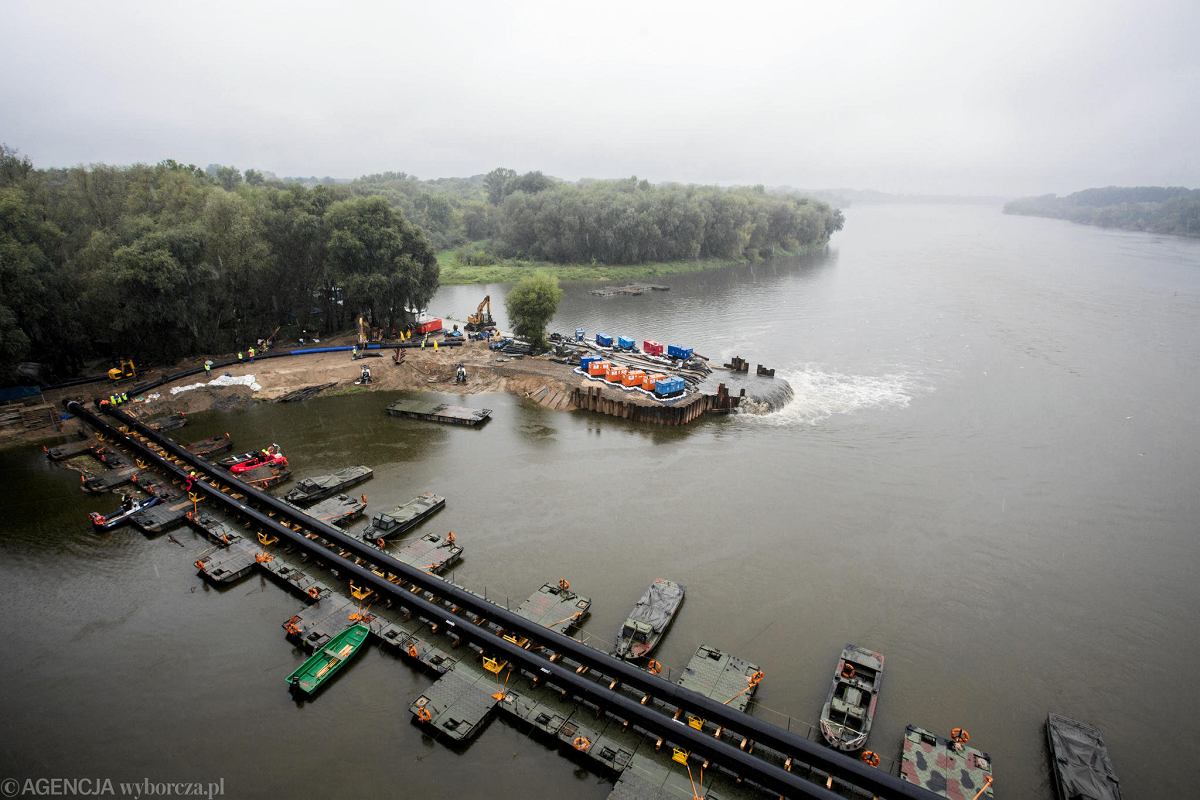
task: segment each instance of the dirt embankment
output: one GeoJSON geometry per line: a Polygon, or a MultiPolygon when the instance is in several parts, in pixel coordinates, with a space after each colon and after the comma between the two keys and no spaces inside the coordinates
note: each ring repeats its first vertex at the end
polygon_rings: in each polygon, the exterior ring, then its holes
{"type": "Polygon", "coordinates": [[[391,390],[432,391],[462,394],[505,392],[526,396],[546,387],[565,393],[580,381],[567,366],[544,358],[513,359],[489,350],[483,342],[469,342],[460,347],[406,349],[403,364],[393,363],[391,350],[371,351],[381,356],[354,360],[348,352],[326,353],[261,360],[214,370],[211,379],[194,376],[159,387],[130,405],[141,415],[157,416],[164,413],[181,411],[191,413],[213,409],[230,409],[256,400],[272,401],[298,389],[337,382],[324,392],[335,393],[351,387],[355,390],[391,390]],[[257,388],[245,385],[215,386],[207,383],[226,375],[234,379],[251,377],[257,388]],[[355,386],[363,366],[371,367],[372,383],[366,386],[355,386]],[[469,374],[466,384],[455,384],[454,379],[457,367],[461,362],[469,374]],[[201,383],[206,385],[198,388],[187,388],[201,383]],[[173,394],[171,389],[187,389],[173,394]]]}

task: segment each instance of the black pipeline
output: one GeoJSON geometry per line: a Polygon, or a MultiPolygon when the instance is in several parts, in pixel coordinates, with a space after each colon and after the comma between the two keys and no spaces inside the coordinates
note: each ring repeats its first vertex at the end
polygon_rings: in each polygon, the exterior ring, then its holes
{"type": "MultiPolygon", "coordinates": [[[[384,568],[411,583],[453,602],[457,606],[506,628],[620,682],[705,719],[880,797],[932,800],[938,795],[867,765],[858,760],[822,746],[659,677],[650,674],[630,664],[535,623],[430,574],[403,563],[332,526],[313,519],[275,497],[222,473],[216,478],[286,518],[320,534],[322,538],[384,568]]],[[[195,469],[198,473],[211,474],[211,465],[116,408],[105,410],[195,469]]],[[[72,410],[83,407],[72,401],[67,410],[72,410]]]]}

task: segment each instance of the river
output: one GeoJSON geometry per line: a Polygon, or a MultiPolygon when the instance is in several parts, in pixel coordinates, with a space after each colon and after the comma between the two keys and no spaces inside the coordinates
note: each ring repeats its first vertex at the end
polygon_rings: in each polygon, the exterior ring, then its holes
{"type": "MultiPolygon", "coordinates": [[[[278,440],[300,474],[361,462],[377,469],[365,490],[374,509],[431,488],[449,499],[429,529],[456,531],[467,552],[453,579],[514,603],[561,575],[595,602],[584,633],[607,641],[648,582],[661,574],[688,585],[687,601],[660,650],[661,661],[679,669],[702,641],[749,658],[766,671],[755,713],[796,726],[817,718],[840,647],[850,641],[884,652],[888,663],[871,748],[894,759],[908,722],[943,732],[962,724],[994,759],[997,798],[1052,797],[1042,723],[1050,710],[1089,721],[1103,728],[1127,798],[1181,797],[1195,792],[1189,757],[1200,750],[1198,527],[1200,458],[1200,242],[1006,215],[989,206],[898,205],[853,207],[828,252],[793,261],[663,279],[670,292],[603,299],[568,285],[554,325],[679,342],[717,360],[739,354],[791,380],[797,399],[780,414],[707,420],[686,429],[642,428],[603,416],[550,412],[508,395],[471,395],[465,403],[493,408],[496,418],[482,430],[453,429],[386,418],[382,392],[200,415],[175,436],[186,441],[228,429],[240,449],[278,440]]],[[[257,576],[222,592],[205,586],[190,563],[203,545],[188,531],[151,540],[129,529],[101,537],[89,532],[84,514],[113,504],[81,495],[76,477],[28,449],[1,452],[0,581],[8,670],[0,704],[8,735],[0,746],[0,777],[109,776],[122,779],[225,780],[227,797],[414,793],[422,797],[607,796],[612,784],[500,719],[461,753],[429,740],[410,722],[407,706],[432,680],[374,647],[314,703],[295,704],[282,680],[301,660],[279,628],[301,603],[257,576]]],[[[463,317],[487,291],[502,319],[504,286],[443,288],[430,311],[463,317]]]]}

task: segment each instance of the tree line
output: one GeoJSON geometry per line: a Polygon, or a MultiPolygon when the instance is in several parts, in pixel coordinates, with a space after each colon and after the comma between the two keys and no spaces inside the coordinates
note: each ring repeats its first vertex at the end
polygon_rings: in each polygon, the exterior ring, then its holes
{"type": "Polygon", "coordinates": [[[474,177],[422,180],[402,172],[379,173],[352,180],[281,178],[257,170],[212,164],[205,168],[169,160],[154,164],[37,169],[14,150],[0,144],[0,381],[13,378],[13,365],[27,360],[48,365],[56,378],[77,374],[87,361],[127,355],[154,362],[241,349],[283,327],[285,333],[342,331],[362,312],[374,326],[392,328],[403,322],[406,310],[426,307],[438,286],[437,251],[458,248],[460,262],[486,264],[509,257],[563,263],[629,264],[692,259],[757,260],[822,244],[842,225],[842,213],[819,201],[752,188],[652,184],[636,179],[567,183],[535,171],[522,174],[504,167],[474,177]]]}
{"type": "Polygon", "coordinates": [[[399,326],[406,308],[423,309],[439,286],[436,253],[424,233],[386,198],[364,194],[351,186],[306,186],[265,179],[261,173],[217,166],[206,170],[172,161],[125,167],[97,166],[39,170],[8,147],[0,148],[0,374],[11,379],[13,365],[25,360],[47,364],[58,377],[76,373],[88,359],[129,355],[158,363],[196,354],[230,352],[251,345],[283,325],[315,332],[346,329],[361,312],[376,326],[399,326]]]}
{"type": "Polygon", "coordinates": [[[1015,200],[1005,204],[1004,213],[1011,214],[1049,217],[1098,226],[1196,237],[1200,237],[1200,190],[1192,190],[1182,187],[1104,187],[1088,189],[1062,197],[1052,194],[1015,200]]]}
{"type": "Polygon", "coordinates": [[[763,187],[722,187],[667,184],[654,185],[636,178],[568,183],[535,171],[522,174],[502,167],[473,178],[422,181],[403,173],[385,173],[363,177],[350,184],[355,190],[384,196],[424,229],[439,249],[455,248],[461,263],[481,265],[508,258],[565,263],[627,264],[697,259],[757,260],[799,251],[823,243],[844,224],[841,212],[826,203],[792,194],[767,192],[763,187]]]}

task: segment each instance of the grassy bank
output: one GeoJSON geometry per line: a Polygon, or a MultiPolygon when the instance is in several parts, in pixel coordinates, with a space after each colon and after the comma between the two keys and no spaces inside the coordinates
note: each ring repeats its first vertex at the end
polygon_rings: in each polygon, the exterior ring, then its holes
{"type": "MultiPolygon", "coordinates": [[[[559,264],[518,259],[506,259],[491,265],[468,265],[460,263],[453,248],[437,253],[440,270],[440,284],[445,285],[492,283],[513,283],[532,270],[544,270],[565,281],[615,282],[645,279],[739,266],[748,262],[717,259],[702,259],[679,261],[653,262],[633,265],[559,264]]],[[[789,255],[794,256],[821,249],[827,244],[822,242],[819,246],[789,255]]]]}

